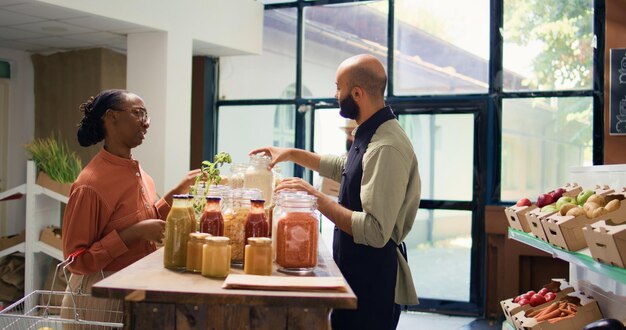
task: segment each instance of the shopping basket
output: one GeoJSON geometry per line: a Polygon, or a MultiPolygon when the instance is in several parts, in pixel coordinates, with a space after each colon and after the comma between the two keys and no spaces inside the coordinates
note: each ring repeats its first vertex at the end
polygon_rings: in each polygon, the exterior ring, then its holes
{"type": "MultiPolygon", "coordinates": [[[[96,301],[88,294],[82,292],[82,282],[78,289],[71,288],[69,291],[35,290],[13,304],[0,311],[0,330],[21,330],[32,329],[36,330],[89,329],[117,329],[123,327],[122,301],[110,299],[100,299],[96,301]],[[56,306],[53,302],[61,302],[64,298],[71,300],[71,307],[56,306]]],[[[52,289],[61,268],[68,283],[70,283],[67,268],[77,256],[87,250],[83,248],[69,255],[67,259],[56,266],[54,279],[52,283],[52,289]]]]}

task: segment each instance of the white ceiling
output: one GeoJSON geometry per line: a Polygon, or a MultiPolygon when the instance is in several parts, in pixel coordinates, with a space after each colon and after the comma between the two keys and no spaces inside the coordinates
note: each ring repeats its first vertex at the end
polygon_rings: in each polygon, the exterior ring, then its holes
{"type": "Polygon", "coordinates": [[[32,0],[0,0],[0,48],[16,49],[36,53],[53,52],[74,49],[104,47],[126,52],[126,35],[130,33],[136,33],[153,31],[154,29],[130,23],[111,19],[43,3],[32,0]]]}

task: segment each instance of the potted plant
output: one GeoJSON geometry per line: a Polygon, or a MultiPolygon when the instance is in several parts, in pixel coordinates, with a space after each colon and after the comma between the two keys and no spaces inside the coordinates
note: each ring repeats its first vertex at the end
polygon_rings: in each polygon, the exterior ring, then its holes
{"type": "Polygon", "coordinates": [[[82,168],[82,163],[76,152],[70,151],[66,142],[61,142],[60,138],[56,138],[53,134],[51,137],[43,138],[38,138],[29,143],[25,146],[26,150],[30,153],[39,171],[36,183],[42,186],[65,196],[69,196],[70,187],[77,177],[82,168]]]}
{"type": "Polygon", "coordinates": [[[212,185],[218,185],[222,179],[220,175],[219,167],[223,166],[224,163],[232,164],[232,160],[230,154],[225,152],[221,152],[214,156],[214,162],[210,162],[207,160],[203,161],[201,165],[201,174],[196,179],[194,186],[191,187],[190,194],[194,196],[194,209],[197,214],[201,214],[206,201],[205,198],[209,191],[209,187],[212,185]]]}

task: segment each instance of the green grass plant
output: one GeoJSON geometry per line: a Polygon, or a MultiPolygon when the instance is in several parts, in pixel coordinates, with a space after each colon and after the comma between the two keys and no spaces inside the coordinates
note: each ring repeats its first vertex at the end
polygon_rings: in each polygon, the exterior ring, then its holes
{"type": "Polygon", "coordinates": [[[82,164],[81,160],[77,154],[70,150],[66,142],[62,142],[60,138],[56,138],[53,133],[52,137],[42,138],[38,138],[27,144],[25,148],[31,155],[39,170],[45,173],[54,181],[62,183],[73,183],[82,169],[82,164]]]}

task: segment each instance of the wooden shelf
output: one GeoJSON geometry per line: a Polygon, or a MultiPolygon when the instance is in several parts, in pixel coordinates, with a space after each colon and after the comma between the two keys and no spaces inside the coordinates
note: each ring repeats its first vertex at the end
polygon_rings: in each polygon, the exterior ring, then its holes
{"type": "Polygon", "coordinates": [[[8,190],[0,193],[0,201],[11,196],[15,194],[25,194],[26,192],[26,184],[23,184],[8,190]]]}

